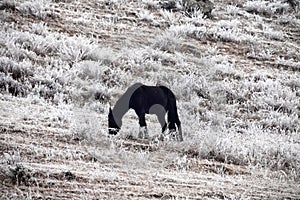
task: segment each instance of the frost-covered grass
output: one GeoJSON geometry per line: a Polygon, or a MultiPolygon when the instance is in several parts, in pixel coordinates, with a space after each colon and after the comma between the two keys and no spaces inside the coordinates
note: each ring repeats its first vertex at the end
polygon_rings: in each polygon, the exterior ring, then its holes
{"type": "MultiPolygon", "coordinates": [[[[90,162],[134,170],[173,169],[177,172],[186,171],[195,171],[194,165],[202,160],[238,165],[244,167],[255,177],[260,175],[257,171],[265,171],[266,177],[299,182],[300,147],[299,140],[300,121],[299,48],[297,31],[300,27],[297,21],[297,12],[286,3],[274,1],[247,1],[237,5],[227,5],[220,1],[215,1],[217,7],[212,13],[213,20],[203,18],[202,12],[196,12],[189,17],[180,12],[172,12],[160,9],[158,2],[113,0],[84,2],[76,1],[76,5],[68,1],[5,1],[0,3],[0,86],[2,106],[5,111],[0,116],[1,128],[26,131],[39,130],[58,133],[50,137],[60,145],[56,148],[43,146],[47,139],[42,137],[40,146],[36,146],[26,139],[26,144],[33,153],[33,159],[43,158],[48,162],[64,162],[64,158],[71,162],[90,162]],[[151,85],[162,84],[167,86],[176,94],[178,101],[178,108],[184,132],[184,142],[180,143],[172,141],[159,142],[155,141],[140,143],[136,139],[138,129],[138,121],[134,112],[129,112],[125,117],[120,135],[112,138],[107,137],[107,110],[127,88],[136,81],[151,85]],[[21,18],[25,22],[11,22],[12,18],[21,18]],[[69,145],[62,147],[61,140],[69,145]],[[79,143],[77,152],[75,142],[79,143]]],[[[30,157],[20,157],[26,148],[21,146],[19,151],[10,150],[1,155],[1,164],[13,166],[17,163],[30,163],[30,157]]],[[[160,134],[160,127],[155,117],[147,116],[150,135],[154,136],[160,134]]],[[[4,140],[9,144],[10,136],[3,131],[4,140]]],[[[116,180],[117,176],[111,171],[109,180],[116,180]]],[[[10,144],[17,148],[18,142],[10,144]]]]}
{"type": "Polygon", "coordinates": [[[289,11],[289,5],[287,2],[285,3],[280,2],[276,1],[248,1],[244,4],[246,11],[251,12],[258,14],[269,15],[273,15],[277,13],[285,13],[289,11]]]}

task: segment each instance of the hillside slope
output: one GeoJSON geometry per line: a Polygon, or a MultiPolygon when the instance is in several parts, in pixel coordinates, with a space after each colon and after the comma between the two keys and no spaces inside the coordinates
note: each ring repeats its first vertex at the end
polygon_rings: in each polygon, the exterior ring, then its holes
{"type": "MultiPolygon", "coordinates": [[[[204,199],[300,199],[300,193],[300,103],[300,15],[298,1],[221,1],[215,0],[211,18],[205,18],[199,10],[188,15],[181,10],[171,11],[161,9],[162,1],[140,0],[45,0],[17,1],[1,0],[0,6],[0,199],[204,199]],[[139,121],[132,110],[125,115],[120,134],[114,137],[107,137],[107,110],[129,86],[136,82],[152,85],[165,84],[176,94],[184,135],[184,142],[148,140],[137,139],[139,121]]],[[[160,133],[160,127],[155,117],[147,116],[148,129],[152,139],[160,133]]]]}

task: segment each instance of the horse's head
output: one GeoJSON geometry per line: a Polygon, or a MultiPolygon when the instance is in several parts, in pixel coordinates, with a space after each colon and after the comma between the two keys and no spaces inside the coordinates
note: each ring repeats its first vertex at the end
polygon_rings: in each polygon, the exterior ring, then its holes
{"type": "Polygon", "coordinates": [[[108,120],[108,133],[112,135],[116,135],[119,132],[120,128],[116,122],[113,116],[113,113],[111,108],[109,109],[108,120]]]}

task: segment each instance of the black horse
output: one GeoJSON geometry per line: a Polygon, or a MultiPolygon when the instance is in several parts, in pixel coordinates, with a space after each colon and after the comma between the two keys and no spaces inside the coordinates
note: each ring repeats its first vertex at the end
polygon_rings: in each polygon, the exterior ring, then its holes
{"type": "Polygon", "coordinates": [[[122,119],[125,114],[129,109],[133,109],[137,115],[139,119],[139,124],[141,128],[139,133],[139,137],[145,139],[149,137],[148,135],[146,122],[145,119],[145,114],[153,114],[157,115],[159,122],[162,127],[162,133],[164,133],[167,127],[170,131],[177,140],[181,141],[183,140],[181,128],[181,123],[178,116],[176,102],[176,98],[173,92],[168,88],[164,86],[147,86],[140,83],[136,83],[127,89],[127,90],[120,98],[116,103],[113,109],[109,109],[108,121],[109,133],[110,134],[116,135],[119,131],[122,125],[122,119]],[[166,113],[168,113],[168,123],[166,123],[165,118],[166,113]],[[174,135],[173,133],[176,133],[176,125],[179,133],[174,135]]]}

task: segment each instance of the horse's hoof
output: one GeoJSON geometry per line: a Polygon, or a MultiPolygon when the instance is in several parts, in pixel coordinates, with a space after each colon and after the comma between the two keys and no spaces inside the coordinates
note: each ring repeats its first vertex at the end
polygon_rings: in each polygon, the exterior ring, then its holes
{"type": "Polygon", "coordinates": [[[143,134],[141,133],[139,133],[138,136],[139,139],[143,139],[143,134]]]}
{"type": "Polygon", "coordinates": [[[183,141],[183,139],[182,135],[180,131],[176,131],[175,129],[171,129],[166,135],[163,136],[166,138],[167,138],[167,140],[179,141],[179,142],[183,141]]]}
{"type": "Polygon", "coordinates": [[[144,138],[142,139],[149,139],[149,135],[144,135],[144,138]]]}

